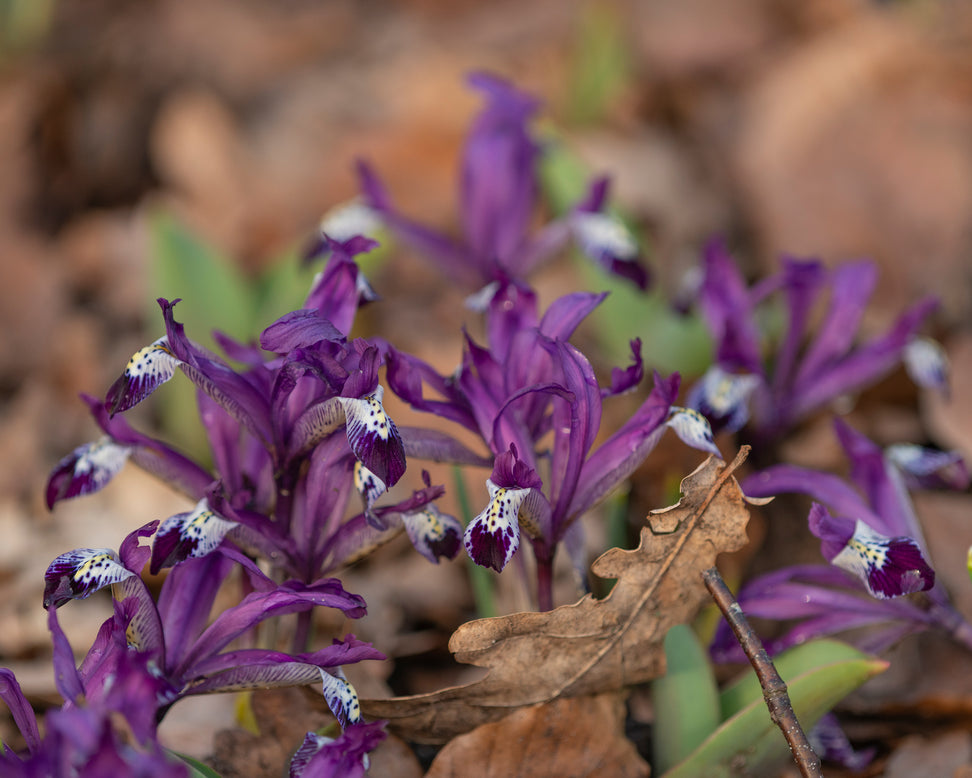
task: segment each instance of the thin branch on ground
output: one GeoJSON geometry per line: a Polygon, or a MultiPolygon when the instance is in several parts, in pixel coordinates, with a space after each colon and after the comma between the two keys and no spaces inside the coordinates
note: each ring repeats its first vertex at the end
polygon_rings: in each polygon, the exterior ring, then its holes
{"type": "Polygon", "coordinates": [[[772,720],[780,728],[790,747],[793,757],[803,776],[807,778],[819,778],[823,775],[819,759],[809,742],[796,716],[787,692],[787,687],[770,658],[717,569],[713,567],[703,572],[703,579],[708,590],[725,617],[756,673],[772,720]]]}

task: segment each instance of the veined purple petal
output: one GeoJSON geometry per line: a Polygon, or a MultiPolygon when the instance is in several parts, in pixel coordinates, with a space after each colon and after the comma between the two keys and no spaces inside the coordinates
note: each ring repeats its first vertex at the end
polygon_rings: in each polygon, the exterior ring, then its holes
{"type": "Polygon", "coordinates": [[[106,396],[105,404],[111,415],[127,410],[140,402],[157,388],[172,378],[181,361],[173,353],[169,346],[167,337],[163,336],[148,346],[141,349],[131,357],[122,375],[110,387],[106,396]]]}
{"type": "Polygon", "coordinates": [[[279,318],[262,332],[260,338],[260,345],[265,350],[283,354],[298,348],[310,346],[324,340],[341,342],[345,341],[345,335],[341,332],[316,309],[302,309],[290,312],[279,318]]]}
{"type": "Polygon", "coordinates": [[[586,255],[611,273],[627,278],[642,290],[647,289],[649,278],[648,273],[640,263],[641,253],[637,242],[622,221],[608,213],[588,211],[576,211],[569,217],[574,236],[581,249],[586,255]]]}
{"type": "Polygon", "coordinates": [[[323,685],[324,696],[329,708],[344,730],[350,725],[358,723],[361,719],[360,705],[357,693],[353,686],[347,681],[342,670],[338,667],[333,674],[320,668],[320,674],[323,685]]]}
{"type": "Polygon", "coordinates": [[[464,545],[471,559],[477,564],[484,567],[490,567],[499,572],[506,566],[519,546],[519,524],[518,517],[520,506],[532,488],[513,488],[497,486],[493,481],[488,479],[486,483],[490,499],[486,508],[468,524],[464,534],[464,545]]]}
{"type": "Polygon", "coordinates": [[[463,529],[461,523],[453,516],[440,512],[436,506],[430,503],[421,510],[402,514],[402,520],[409,538],[416,550],[431,562],[437,564],[442,556],[452,560],[459,551],[463,529]]]}
{"type": "Polygon", "coordinates": [[[45,574],[44,608],[57,607],[71,599],[83,599],[106,586],[113,584],[135,575],[132,571],[123,566],[116,552],[110,549],[101,549],[81,548],[58,556],[50,565],[45,574]]]}
{"type": "Polygon", "coordinates": [[[904,364],[909,376],[920,387],[937,390],[947,396],[949,387],[949,365],[947,356],[939,343],[929,338],[914,337],[905,347],[902,355],[904,364]]]}
{"type": "Polygon", "coordinates": [[[336,739],[308,732],[303,743],[291,760],[289,778],[363,778],[370,766],[368,752],[374,749],[385,737],[384,722],[362,722],[349,727],[336,739]]]}
{"type": "Polygon", "coordinates": [[[724,430],[732,433],[738,430],[749,420],[749,404],[750,398],[763,378],[753,374],[736,374],[728,372],[718,365],[713,365],[693,387],[686,398],[687,406],[697,411],[707,418],[713,431],[724,430]]]}
{"type": "Polygon", "coordinates": [[[931,589],[935,581],[935,574],[923,556],[920,548],[914,540],[904,537],[888,538],[875,532],[863,522],[858,520],[853,536],[842,551],[831,560],[833,564],[859,577],[867,586],[872,595],[881,599],[886,599],[931,589]]]}
{"type": "Polygon", "coordinates": [[[869,522],[880,521],[859,493],[852,488],[844,479],[836,475],[792,465],[775,465],[748,476],[742,480],[740,486],[744,494],[750,497],[770,497],[786,493],[801,493],[829,506],[834,514],[863,518],[869,522]]]}
{"type": "Polygon", "coordinates": [[[96,492],[102,488],[121,470],[132,451],[132,447],[118,443],[106,435],[96,441],[84,444],[58,462],[48,480],[46,491],[46,504],[50,510],[58,501],[96,492]]]}
{"type": "Polygon", "coordinates": [[[970,480],[969,470],[961,454],[957,451],[943,451],[911,444],[895,444],[885,448],[885,455],[889,462],[902,473],[908,486],[912,488],[947,488],[961,491],[968,487],[970,480]]]}
{"type": "Polygon", "coordinates": [[[406,456],[428,461],[467,465],[478,467],[490,467],[492,459],[476,453],[448,434],[437,430],[402,426],[398,428],[401,435],[406,456]]]}
{"type": "Polygon", "coordinates": [[[205,556],[217,548],[228,532],[239,525],[218,515],[210,508],[208,499],[203,498],[192,511],[172,516],[163,521],[156,535],[152,550],[151,569],[152,574],[157,574],[162,568],[173,566],[187,559],[205,556]]]}
{"type": "Polygon", "coordinates": [[[707,419],[695,409],[672,406],[666,423],[684,443],[694,448],[714,454],[718,457],[722,457],[721,453],[715,445],[711,428],[707,419]]]}
{"type": "Polygon", "coordinates": [[[632,364],[627,368],[612,368],[610,387],[601,388],[602,399],[611,396],[622,394],[635,388],[641,381],[644,375],[643,363],[641,355],[641,338],[636,338],[629,342],[633,358],[632,364]]]}
{"type": "Polygon", "coordinates": [[[29,753],[34,754],[40,749],[41,742],[35,714],[32,707],[25,697],[13,672],[5,668],[0,668],[0,698],[8,707],[16,725],[26,743],[29,753]]]}

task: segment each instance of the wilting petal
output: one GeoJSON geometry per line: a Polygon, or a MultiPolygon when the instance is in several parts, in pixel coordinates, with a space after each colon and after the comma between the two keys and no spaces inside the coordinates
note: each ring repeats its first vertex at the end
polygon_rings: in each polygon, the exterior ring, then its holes
{"type": "Polygon", "coordinates": [[[942,451],[913,444],[898,444],[889,446],[885,450],[885,456],[903,475],[908,486],[912,488],[948,488],[962,491],[968,487],[970,479],[968,468],[961,454],[956,451],[942,451]]]}
{"type": "Polygon", "coordinates": [[[707,418],[713,430],[737,431],[745,424],[749,417],[749,399],[759,384],[761,377],[751,374],[733,374],[714,364],[693,387],[686,400],[688,406],[697,411],[707,418]]]}
{"type": "Polygon", "coordinates": [[[110,387],[106,396],[105,405],[111,415],[127,410],[140,402],[162,384],[172,378],[176,369],[182,362],[172,354],[167,338],[163,336],[148,346],[141,349],[131,357],[122,375],[110,387]]]}
{"type": "Polygon", "coordinates": [[[357,693],[353,686],[346,679],[339,667],[333,675],[322,669],[320,673],[323,684],[324,697],[331,711],[343,728],[347,728],[350,724],[358,723],[361,719],[360,705],[357,693]]]}
{"type": "Polygon", "coordinates": [[[721,453],[715,445],[711,428],[707,419],[695,409],[672,406],[666,423],[678,436],[683,442],[694,448],[712,453],[721,458],[721,453]]]}
{"type": "Polygon", "coordinates": [[[100,549],[82,548],[58,556],[51,564],[45,574],[44,608],[57,607],[70,599],[83,599],[106,586],[122,581],[135,575],[132,571],[123,566],[117,554],[112,549],[100,549]]]}
{"type": "Polygon", "coordinates": [[[916,592],[931,589],[935,581],[935,574],[923,556],[920,548],[914,540],[904,537],[888,538],[875,532],[862,522],[857,521],[854,533],[843,550],[830,560],[834,565],[854,574],[864,582],[872,595],[882,600],[916,592]]]}
{"type": "Polygon", "coordinates": [[[476,564],[485,567],[490,567],[499,572],[506,566],[519,546],[519,532],[518,515],[520,506],[531,488],[511,488],[498,486],[491,480],[486,480],[490,498],[489,505],[467,526],[464,536],[464,544],[468,554],[476,564]]]}
{"type": "Polygon", "coordinates": [[[404,473],[406,467],[403,443],[394,423],[386,414],[382,405],[383,387],[379,384],[374,393],[362,398],[337,398],[343,407],[347,421],[347,437],[352,450],[357,458],[388,487],[394,485],[404,473]]]}
{"type": "Polygon", "coordinates": [[[152,549],[151,572],[155,574],[164,567],[172,566],[186,559],[205,556],[216,548],[230,530],[237,526],[237,522],[230,521],[216,514],[210,507],[207,499],[202,499],[192,511],[175,515],[163,521],[157,533],[152,549]]]}
{"type": "Polygon", "coordinates": [[[648,274],[639,263],[640,251],[636,240],[621,220],[607,213],[584,211],[577,211],[570,216],[570,222],[575,238],[581,249],[586,255],[610,272],[627,278],[643,290],[648,286],[648,274]]]}
{"type": "Polygon", "coordinates": [[[440,512],[434,504],[429,504],[423,510],[402,514],[402,519],[408,536],[416,550],[431,562],[438,563],[440,557],[452,559],[458,552],[463,531],[461,523],[454,517],[440,512]]]}
{"type": "Polygon", "coordinates": [[[940,344],[929,338],[915,337],[905,346],[902,356],[904,364],[908,374],[916,384],[923,387],[937,390],[945,394],[948,393],[949,366],[947,357],[940,344]]]}
{"type": "Polygon", "coordinates": [[[117,443],[108,436],[102,436],[99,440],[82,445],[65,457],[56,465],[49,478],[46,490],[46,503],[49,510],[58,501],[96,492],[105,486],[122,468],[132,451],[131,447],[117,443]]]}

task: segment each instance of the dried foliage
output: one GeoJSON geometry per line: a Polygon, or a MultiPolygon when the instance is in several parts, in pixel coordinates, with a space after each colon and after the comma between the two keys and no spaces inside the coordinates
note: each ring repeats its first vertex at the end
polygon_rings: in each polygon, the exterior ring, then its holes
{"type": "Polygon", "coordinates": [[[361,702],[367,716],[388,719],[393,730],[418,742],[442,742],[524,707],[563,698],[613,691],[660,676],[665,670],[663,639],[670,626],[690,621],[708,597],[700,573],[714,564],[718,553],[737,550],[745,544],[748,513],[742,494],[732,474],[747,455],[744,448],[730,466],[712,456],[681,483],[682,498],[675,506],[650,513],[637,550],[611,549],[596,560],[591,570],[600,577],[618,579],[613,591],[601,601],[587,595],[576,603],[544,613],[522,613],[470,622],[457,629],[448,646],[458,661],[488,668],[490,673],[479,681],[429,694],[361,702]]]}

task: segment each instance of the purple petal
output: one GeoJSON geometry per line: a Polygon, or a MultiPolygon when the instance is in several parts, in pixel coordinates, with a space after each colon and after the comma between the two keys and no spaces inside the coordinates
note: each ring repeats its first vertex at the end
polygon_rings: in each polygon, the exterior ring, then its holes
{"type": "Polygon", "coordinates": [[[580,323],[606,299],[607,292],[597,294],[580,292],[565,295],[560,297],[550,304],[539,323],[539,330],[546,336],[552,340],[568,341],[580,323]]]}
{"type": "Polygon", "coordinates": [[[132,571],[123,566],[117,554],[112,549],[101,549],[81,548],[58,556],[50,565],[45,574],[44,608],[57,607],[71,599],[83,599],[106,586],[113,584],[135,575],[132,571]]]}
{"type": "Polygon", "coordinates": [[[323,341],[345,341],[345,335],[341,332],[316,309],[301,309],[286,314],[278,319],[261,333],[260,344],[263,349],[282,354],[323,341]]]}
{"type": "Polygon", "coordinates": [[[882,599],[892,598],[920,591],[927,591],[934,586],[935,574],[923,556],[920,548],[914,540],[904,537],[888,538],[875,532],[863,522],[858,521],[853,536],[842,551],[831,560],[833,564],[861,578],[873,596],[882,599]]]}
{"type": "Polygon", "coordinates": [[[336,739],[318,735],[312,732],[307,733],[304,741],[291,760],[289,778],[364,778],[369,767],[368,753],[376,747],[385,737],[384,722],[361,723],[349,727],[336,739]]]}
{"type": "Polygon", "coordinates": [[[827,713],[817,722],[808,734],[808,738],[813,749],[822,759],[839,764],[843,767],[855,772],[861,771],[870,764],[877,752],[875,747],[859,750],[855,750],[839,723],[837,717],[832,713],[827,713]]]}
{"type": "Polygon", "coordinates": [[[600,389],[602,398],[625,393],[633,389],[642,381],[644,374],[643,363],[641,355],[641,338],[636,338],[629,342],[633,358],[632,364],[627,368],[612,368],[610,387],[600,389]]]}
{"type": "Polygon", "coordinates": [[[111,415],[127,410],[142,401],[157,388],[172,378],[181,361],[175,356],[170,348],[166,337],[162,337],[148,346],[141,349],[131,357],[122,375],[110,387],[106,396],[105,404],[111,415]]]}
{"type": "Polygon", "coordinates": [[[722,239],[714,239],[707,244],[704,254],[705,264],[705,274],[699,297],[702,311],[716,343],[717,361],[729,369],[760,375],[763,373],[758,333],[755,325],[753,308],[745,281],[726,249],[722,239]]]}
{"type": "Polygon", "coordinates": [[[441,462],[479,467],[490,467],[492,459],[476,453],[448,434],[437,430],[403,426],[398,428],[401,435],[406,456],[428,461],[441,462]]]}
{"type": "Polygon", "coordinates": [[[99,491],[121,470],[132,451],[131,447],[117,443],[106,435],[96,441],[81,445],[57,463],[50,476],[46,488],[46,505],[50,509],[59,501],[99,491]]]}
{"type": "Polygon", "coordinates": [[[841,553],[855,532],[855,521],[841,516],[835,517],[828,512],[826,508],[818,503],[813,503],[808,518],[808,523],[811,533],[822,541],[821,552],[828,562],[832,562],[837,555],[841,553]]]}
{"type": "Polygon", "coordinates": [[[514,88],[502,79],[488,74],[475,74],[468,79],[471,85],[487,94],[488,103],[475,119],[464,148],[461,176],[461,210],[467,240],[484,270],[494,260],[514,274],[517,267],[507,265],[524,242],[537,197],[538,185],[535,163],[540,149],[528,134],[527,123],[538,107],[538,101],[514,88]]]}
{"type": "Polygon", "coordinates": [[[228,532],[239,525],[216,514],[210,507],[207,499],[202,499],[191,512],[181,513],[170,517],[163,521],[157,533],[152,551],[151,572],[156,575],[162,568],[173,566],[187,559],[205,556],[217,548],[228,532]]]}
{"type": "Polygon", "coordinates": [[[16,725],[26,743],[29,753],[34,754],[40,749],[41,742],[35,714],[32,707],[23,694],[20,686],[13,672],[5,668],[0,668],[0,698],[8,707],[16,725]]]}
{"type": "Polygon", "coordinates": [[[873,519],[879,521],[864,499],[844,479],[832,474],[792,465],[776,465],[745,477],[740,484],[743,493],[750,497],[770,497],[786,493],[800,493],[808,495],[814,500],[829,506],[833,513],[844,516],[864,517],[870,524],[873,519]]]}
{"type": "Polygon", "coordinates": [[[437,564],[442,557],[453,559],[458,553],[463,532],[462,524],[453,516],[441,513],[434,504],[429,504],[422,510],[402,514],[402,520],[409,538],[415,548],[429,561],[437,564]]]}
{"type": "MultiPolygon", "coordinates": [[[[48,628],[51,633],[53,648],[53,662],[57,690],[66,701],[81,703],[84,693],[84,688],[75,663],[74,654],[69,642],[61,627],[57,618],[57,605],[47,606],[48,614],[48,628]]],[[[45,721],[50,728],[50,717],[45,721]]]]}

